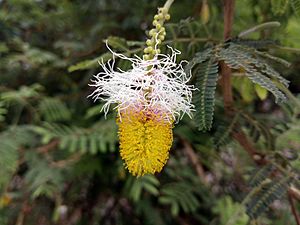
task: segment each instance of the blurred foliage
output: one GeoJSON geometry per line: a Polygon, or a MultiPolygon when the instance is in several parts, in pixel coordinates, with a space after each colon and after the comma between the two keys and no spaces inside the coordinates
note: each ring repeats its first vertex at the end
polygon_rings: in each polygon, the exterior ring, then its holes
{"type": "MultiPolygon", "coordinates": [[[[194,65],[192,82],[203,92],[194,94],[197,107],[194,121],[186,117],[174,128],[175,138],[168,164],[160,174],[134,178],[124,168],[118,153],[117,129],[114,111],[106,119],[100,111],[101,106],[86,97],[93,91],[88,85],[89,81],[100,69],[98,61],[108,61],[112,56],[105,46],[106,41],[111,48],[128,56],[142,54],[146,32],[151,26],[152,18],[158,7],[165,3],[161,0],[88,0],[84,1],[76,0],[0,0],[0,212],[0,224],[7,225],[55,224],[59,225],[108,224],[176,224],[231,225],[261,224],[268,225],[295,224],[286,195],[288,187],[300,188],[299,181],[300,164],[298,158],[300,142],[300,99],[296,96],[300,91],[299,69],[300,37],[300,0],[273,0],[267,1],[249,0],[237,1],[233,29],[233,40],[223,43],[223,12],[221,1],[184,0],[175,2],[170,10],[171,20],[166,26],[167,35],[162,51],[167,51],[166,44],[181,50],[180,59],[185,59],[194,65]],[[229,118],[224,116],[221,88],[217,87],[219,72],[218,62],[223,60],[232,67],[235,107],[235,117],[229,118]],[[265,165],[255,165],[252,158],[232,137],[238,129],[242,130],[269,162],[265,165]],[[236,38],[241,32],[262,23],[276,20],[282,24],[279,28],[269,27],[251,33],[244,39],[236,38]],[[276,105],[273,97],[268,91],[272,92],[279,100],[287,96],[288,102],[276,105]],[[283,59],[288,60],[292,66],[285,68],[283,59]],[[290,81],[290,90],[286,89],[286,79],[290,81]],[[199,131],[198,127],[210,130],[206,133],[199,131]]],[[[125,70],[130,68],[130,64],[118,59],[117,66],[125,70]]]]}

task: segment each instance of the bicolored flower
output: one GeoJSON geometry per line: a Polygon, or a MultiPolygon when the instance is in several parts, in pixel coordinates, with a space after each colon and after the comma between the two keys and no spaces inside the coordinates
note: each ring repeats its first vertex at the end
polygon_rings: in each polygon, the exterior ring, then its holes
{"type": "Polygon", "coordinates": [[[161,54],[156,54],[153,59],[145,60],[138,57],[130,58],[112,51],[114,57],[118,57],[124,60],[129,60],[132,64],[132,68],[126,72],[118,68],[114,68],[114,59],[105,63],[101,63],[103,71],[94,76],[91,86],[95,87],[94,91],[90,96],[96,100],[100,99],[105,102],[102,109],[106,115],[111,107],[118,112],[117,122],[119,126],[120,152],[122,158],[125,162],[126,167],[133,175],[140,176],[150,173],[160,172],[168,158],[173,139],[172,130],[174,122],[179,121],[185,113],[190,116],[194,107],[191,102],[193,86],[187,84],[190,78],[183,70],[182,63],[176,64],[176,57],[180,52],[169,47],[171,52],[169,55],[161,54]]]}

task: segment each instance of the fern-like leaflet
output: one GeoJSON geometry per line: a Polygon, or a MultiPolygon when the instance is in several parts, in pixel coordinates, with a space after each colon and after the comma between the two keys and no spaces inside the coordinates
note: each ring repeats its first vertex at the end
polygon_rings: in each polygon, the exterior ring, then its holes
{"type": "Polygon", "coordinates": [[[221,146],[228,144],[231,140],[231,136],[232,132],[234,132],[239,119],[240,119],[240,115],[238,112],[234,117],[229,123],[225,121],[223,121],[219,124],[215,133],[213,137],[214,146],[217,148],[218,148],[221,146]]]}
{"type": "MultiPolygon", "coordinates": [[[[273,13],[277,15],[281,15],[285,12],[289,1],[287,0],[271,0],[272,9],[273,13]]],[[[293,3],[293,0],[292,1],[293,3]]]]}
{"type": "Polygon", "coordinates": [[[286,61],[271,55],[265,52],[261,52],[246,45],[238,44],[231,42],[226,42],[226,43],[218,45],[212,48],[209,48],[202,52],[198,52],[192,60],[187,65],[185,69],[187,73],[192,73],[195,78],[195,85],[198,90],[194,92],[194,103],[196,107],[196,112],[195,119],[200,130],[210,130],[212,126],[213,116],[214,112],[215,92],[218,76],[218,66],[219,62],[224,61],[226,65],[232,69],[241,71],[246,76],[254,83],[266,89],[275,96],[275,101],[278,103],[285,101],[286,97],[282,91],[277,86],[276,82],[280,83],[286,87],[288,87],[289,81],[283,77],[274,69],[269,65],[268,61],[276,62],[286,66],[291,65],[286,61]]]}
{"type": "Polygon", "coordinates": [[[291,178],[287,176],[287,177],[272,181],[267,179],[260,183],[259,186],[255,187],[250,193],[248,197],[248,201],[245,202],[246,208],[246,213],[253,219],[255,219],[268,209],[268,207],[273,201],[281,198],[287,191],[291,178]]]}
{"type": "Polygon", "coordinates": [[[19,152],[18,151],[20,147],[31,146],[34,142],[35,136],[30,130],[28,126],[19,126],[17,127],[12,127],[6,131],[0,133],[0,168],[1,166],[0,175],[0,193],[4,190],[8,182],[10,181],[11,177],[18,167],[19,152]]]}
{"type": "MultiPolygon", "coordinates": [[[[244,71],[245,74],[252,82],[257,84],[271,92],[275,97],[276,102],[282,102],[286,100],[285,96],[279,89],[276,85],[270,78],[276,79],[281,83],[286,86],[288,86],[288,81],[284,78],[267,63],[261,56],[264,56],[264,54],[259,54],[257,50],[244,46],[235,44],[233,43],[229,43],[229,46],[221,49],[219,55],[221,60],[224,60],[225,62],[230,68],[244,71]]],[[[269,56],[268,59],[272,59],[269,56]]]]}
{"type": "Polygon", "coordinates": [[[112,120],[104,120],[88,128],[84,128],[72,126],[72,127],[56,123],[46,123],[42,126],[34,126],[32,131],[34,131],[42,136],[42,142],[45,144],[49,142],[53,139],[58,139],[60,149],[66,149],[71,152],[75,152],[78,151],[82,153],[86,153],[95,154],[100,151],[104,153],[108,151],[114,152],[115,150],[117,136],[116,133],[116,126],[112,120]]]}
{"type": "Polygon", "coordinates": [[[158,180],[155,176],[147,174],[149,175],[146,175],[137,179],[134,177],[130,176],[127,180],[125,186],[125,191],[128,195],[129,198],[135,202],[137,202],[141,200],[142,191],[146,190],[145,191],[155,196],[157,196],[159,193],[158,188],[160,184],[159,180],[158,180]]]}
{"type": "Polygon", "coordinates": [[[218,63],[215,57],[212,56],[212,50],[208,49],[202,53],[198,53],[194,59],[186,66],[186,70],[192,72],[196,78],[196,83],[195,85],[198,90],[194,93],[194,102],[196,109],[195,119],[198,126],[200,130],[210,130],[212,126],[214,107],[215,93],[216,85],[218,77],[218,63]]]}
{"type": "Polygon", "coordinates": [[[177,183],[168,184],[164,185],[161,190],[162,196],[159,197],[159,202],[162,204],[171,206],[171,213],[174,215],[178,215],[180,208],[182,208],[185,213],[192,212],[196,211],[200,205],[200,204],[197,198],[197,192],[195,188],[183,182],[175,182],[177,183]]]}
{"type": "Polygon", "coordinates": [[[7,114],[7,110],[5,106],[5,103],[1,101],[1,98],[0,101],[0,122],[4,121],[5,119],[5,115],[7,114]]]}
{"type": "Polygon", "coordinates": [[[255,187],[260,185],[266,178],[270,176],[270,175],[274,170],[275,168],[273,164],[271,163],[268,164],[259,169],[257,169],[250,179],[249,183],[251,187],[255,187]]]}
{"type": "Polygon", "coordinates": [[[300,16],[300,0],[290,0],[291,4],[292,7],[297,15],[300,16]]]}
{"type": "Polygon", "coordinates": [[[39,109],[41,114],[45,119],[45,120],[50,122],[61,121],[69,120],[71,116],[71,113],[67,107],[61,100],[54,98],[46,98],[42,100],[39,105],[39,109]]]}

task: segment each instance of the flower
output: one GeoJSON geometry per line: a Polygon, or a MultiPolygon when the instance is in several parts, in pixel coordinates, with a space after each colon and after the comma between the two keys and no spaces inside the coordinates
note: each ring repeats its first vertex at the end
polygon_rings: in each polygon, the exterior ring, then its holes
{"type": "Polygon", "coordinates": [[[173,139],[172,134],[173,123],[179,121],[185,113],[190,116],[195,106],[191,103],[193,86],[187,84],[191,78],[185,72],[181,63],[176,64],[176,57],[180,52],[170,47],[171,54],[155,54],[153,59],[144,60],[138,57],[130,58],[114,52],[110,49],[114,57],[106,63],[101,63],[103,71],[94,76],[91,86],[95,87],[94,91],[90,96],[95,100],[99,99],[105,102],[102,110],[107,114],[112,105],[118,113],[117,122],[119,126],[120,152],[122,158],[125,162],[127,168],[133,175],[140,176],[149,173],[153,173],[161,171],[168,158],[173,139]],[[133,67],[127,71],[123,71],[118,68],[114,71],[115,57],[130,61],[133,67]]]}
{"type": "Polygon", "coordinates": [[[120,154],[128,169],[133,175],[140,176],[149,173],[153,174],[156,172],[160,172],[165,164],[169,156],[169,151],[173,141],[172,128],[172,124],[167,121],[165,121],[160,113],[155,112],[156,110],[151,111],[137,110],[129,108],[122,112],[122,121],[118,119],[120,144],[120,154]]]}

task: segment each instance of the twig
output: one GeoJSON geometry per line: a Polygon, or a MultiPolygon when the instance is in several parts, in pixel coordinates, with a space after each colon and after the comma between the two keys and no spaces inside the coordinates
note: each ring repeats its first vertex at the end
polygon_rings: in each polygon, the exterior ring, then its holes
{"type": "Polygon", "coordinates": [[[179,216],[178,215],[177,220],[180,225],[189,225],[189,222],[187,221],[188,220],[182,217],[179,216]]]}
{"type": "Polygon", "coordinates": [[[224,0],[224,34],[223,32],[224,40],[225,40],[229,39],[231,35],[232,25],[233,24],[234,10],[235,0],[224,0]]]}
{"type": "Polygon", "coordinates": [[[198,176],[203,183],[207,185],[208,184],[203,167],[199,161],[199,159],[197,155],[194,151],[193,148],[189,142],[182,138],[180,138],[182,142],[183,146],[183,149],[194,167],[198,176]]]}
{"type": "Polygon", "coordinates": [[[287,95],[289,99],[293,101],[297,108],[296,107],[297,111],[297,113],[300,109],[300,100],[292,94],[290,90],[285,86],[279,82],[278,81],[278,85],[283,92],[287,95]]]}
{"type": "Polygon", "coordinates": [[[248,35],[254,32],[255,32],[265,29],[269,28],[278,27],[280,26],[280,23],[276,21],[270,21],[272,22],[268,22],[257,25],[240,33],[238,36],[240,38],[248,35]]]}
{"type": "MultiPolygon", "coordinates": [[[[233,107],[233,100],[231,78],[231,69],[223,62],[220,63],[221,69],[221,73],[222,77],[221,82],[223,93],[224,104],[225,112],[227,116],[232,116],[234,112],[233,107]]],[[[257,152],[253,144],[248,139],[244,132],[241,130],[232,134],[233,138],[237,140],[237,141],[251,156],[254,161],[258,164],[267,164],[268,162],[263,156],[257,152]]],[[[232,26],[234,11],[234,4],[235,0],[224,0],[224,39],[225,41],[229,39],[231,34],[232,26]]],[[[295,218],[298,225],[300,225],[300,220],[299,216],[296,211],[295,204],[294,206],[293,198],[300,199],[300,194],[298,190],[296,192],[291,186],[288,191],[289,199],[291,206],[292,212],[295,218]]],[[[226,224],[231,224],[230,221],[226,224]]]]}
{"type": "MultiPolygon", "coordinates": [[[[231,111],[233,103],[232,87],[231,82],[231,69],[223,62],[220,63],[221,69],[221,74],[222,76],[221,81],[223,92],[224,104],[225,110],[227,115],[231,115],[233,113],[231,111]]],[[[235,0],[224,0],[224,32],[223,36],[225,41],[230,38],[232,27],[234,12],[234,8],[235,0]]]]}
{"type": "Polygon", "coordinates": [[[224,104],[225,111],[228,116],[230,116],[232,115],[233,107],[233,97],[232,93],[231,76],[231,69],[222,61],[221,63],[220,61],[221,75],[221,84],[223,92],[223,96],[224,104]]]}
{"type": "Polygon", "coordinates": [[[17,220],[15,225],[23,225],[25,216],[26,214],[29,210],[28,201],[26,197],[22,205],[22,207],[18,215],[17,220]]]}
{"type": "Polygon", "coordinates": [[[280,50],[288,51],[296,53],[300,53],[300,49],[298,48],[289,47],[283,46],[277,46],[279,45],[276,46],[274,47],[280,50]]]}
{"type": "Polygon", "coordinates": [[[163,44],[172,44],[174,42],[189,42],[187,43],[196,42],[217,42],[215,43],[219,42],[219,40],[211,38],[201,38],[195,37],[193,38],[175,38],[164,41],[163,44]]]}
{"type": "Polygon", "coordinates": [[[101,222],[104,224],[108,224],[106,223],[110,221],[109,220],[113,214],[114,209],[118,206],[119,202],[118,200],[111,196],[112,197],[109,197],[106,201],[106,203],[103,209],[103,213],[102,215],[101,222]]]}
{"type": "Polygon", "coordinates": [[[77,153],[68,158],[64,160],[56,161],[51,162],[50,166],[57,168],[63,168],[69,165],[70,164],[74,163],[80,160],[82,155],[79,153],[77,153]]]}
{"type": "Polygon", "coordinates": [[[290,187],[289,192],[293,197],[294,198],[298,200],[299,202],[300,200],[300,190],[298,190],[298,189],[294,187],[290,187]]]}
{"type": "Polygon", "coordinates": [[[78,207],[79,208],[76,208],[67,220],[68,222],[64,225],[74,225],[78,223],[78,222],[82,217],[82,208],[78,207]]]}
{"type": "Polygon", "coordinates": [[[59,140],[55,139],[54,140],[45,145],[42,146],[36,149],[38,150],[35,150],[39,153],[43,153],[42,154],[49,152],[49,151],[54,149],[58,146],[59,142],[59,140]]]}
{"type": "Polygon", "coordinates": [[[293,213],[295,220],[297,224],[298,225],[300,225],[300,218],[297,212],[294,201],[294,197],[293,192],[289,191],[288,192],[288,197],[290,204],[292,213],[293,213]]]}
{"type": "Polygon", "coordinates": [[[259,165],[265,165],[267,162],[264,155],[257,152],[255,148],[251,142],[247,137],[245,133],[241,130],[237,131],[239,132],[233,132],[232,135],[235,140],[243,147],[255,162],[259,165]]]}
{"type": "MultiPolygon", "coordinates": [[[[221,82],[223,93],[224,104],[225,112],[228,117],[232,117],[234,113],[233,106],[233,99],[231,79],[231,69],[223,62],[220,63],[221,71],[221,76],[222,74],[221,82]]],[[[245,133],[241,130],[237,132],[233,132],[232,136],[248,153],[255,161],[256,163],[261,164],[265,164],[264,156],[258,153],[254,147],[253,143],[249,141],[245,133]]],[[[224,0],[224,42],[230,38],[232,28],[234,13],[234,8],[235,0],[224,0]]]]}

